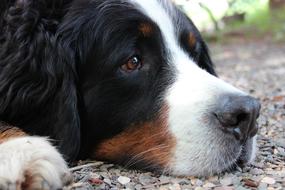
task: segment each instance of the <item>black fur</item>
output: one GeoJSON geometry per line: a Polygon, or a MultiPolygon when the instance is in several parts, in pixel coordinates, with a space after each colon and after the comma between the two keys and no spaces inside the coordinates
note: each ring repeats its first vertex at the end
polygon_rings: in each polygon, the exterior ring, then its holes
{"type": "MultiPolygon", "coordinates": [[[[163,102],[160,101],[167,87],[172,82],[171,65],[165,64],[168,60],[166,48],[162,45],[162,37],[158,28],[150,19],[138,11],[133,5],[116,0],[105,1],[101,0],[76,0],[72,2],[67,0],[20,0],[21,3],[6,0],[1,6],[0,63],[0,120],[4,121],[17,126],[31,134],[47,136],[55,140],[61,151],[70,160],[75,159],[81,146],[81,155],[87,155],[103,139],[108,138],[119,133],[132,124],[154,119],[163,102]],[[124,73],[119,68],[130,56],[139,53],[144,61],[144,67],[139,71],[129,74],[124,73]],[[141,23],[150,23],[154,29],[153,35],[147,37],[140,34],[138,28],[141,23]],[[103,4],[108,4],[108,8],[104,8],[103,4]]],[[[206,46],[193,24],[188,19],[184,32],[193,31],[197,37],[197,48],[193,50],[183,44],[183,32],[180,33],[182,46],[197,61],[198,65],[212,74],[215,74],[206,46]]]]}
{"type": "Polygon", "coordinates": [[[46,3],[51,1],[35,0],[27,0],[20,3],[6,1],[6,4],[14,4],[2,13],[1,23],[2,23],[0,54],[0,119],[4,121],[19,127],[30,134],[47,136],[56,140],[61,150],[69,159],[75,157],[80,147],[80,122],[77,105],[77,73],[72,55],[69,54],[68,50],[62,48],[60,44],[55,37],[56,30],[58,25],[61,20],[61,12],[64,7],[57,7],[60,5],[59,1],[52,1],[54,3],[58,2],[55,9],[52,3],[46,3]]]}

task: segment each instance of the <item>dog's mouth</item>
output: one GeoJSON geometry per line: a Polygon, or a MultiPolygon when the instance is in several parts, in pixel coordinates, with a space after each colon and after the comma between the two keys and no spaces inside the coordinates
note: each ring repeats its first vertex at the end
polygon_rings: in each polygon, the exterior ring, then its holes
{"type": "Polygon", "coordinates": [[[250,162],[252,162],[255,156],[255,137],[253,138],[248,140],[243,144],[241,148],[241,152],[236,160],[226,171],[234,171],[238,169],[239,168],[243,168],[247,166],[250,162]]]}

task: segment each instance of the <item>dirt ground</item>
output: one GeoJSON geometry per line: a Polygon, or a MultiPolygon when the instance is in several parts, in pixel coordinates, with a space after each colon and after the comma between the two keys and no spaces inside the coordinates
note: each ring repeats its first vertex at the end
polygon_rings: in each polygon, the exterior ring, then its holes
{"type": "Polygon", "coordinates": [[[285,44],[275,44],[271,42],[233,42],[221,45],[211,44],[210,49],[220,77],[256,97],[262,102],[262,111],[259,120],[260,127],[258,141],[259,150],[255,162],[249,166],[230,173],[226,173],[206,178],[200,178],[190,177],[180,178],[168,176],[163,176],[131,170],[127,170],[119,166],[97,162],[91,162],[85,166],[84,164],[71,169],[74,173],[76,183],[66,189],[152,189],[169,190],[192,189],[198,190],[203,189],[228,190],[239,189],[237,190],[252,189],[264,190],[267,189],[285,189],[285,44]]]}

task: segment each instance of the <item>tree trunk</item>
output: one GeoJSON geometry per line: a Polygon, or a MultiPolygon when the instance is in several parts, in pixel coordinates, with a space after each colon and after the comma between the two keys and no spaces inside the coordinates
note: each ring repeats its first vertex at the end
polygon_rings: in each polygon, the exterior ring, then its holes
{"type": "Polygon", "coordinates": [[[269,3],[270,10],[271,9],[275,9],[284,8],[285,6],[285,0],[270,0],[269,3]]]}

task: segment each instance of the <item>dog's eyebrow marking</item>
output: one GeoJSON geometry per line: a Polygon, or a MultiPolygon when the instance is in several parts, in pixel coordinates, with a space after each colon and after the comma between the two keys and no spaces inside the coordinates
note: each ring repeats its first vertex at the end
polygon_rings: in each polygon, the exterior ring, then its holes
{"type": "Polygon", "coordinates": [[[196,42],[197,42],[196,38],[193,32],[190,32],[188,36],[188,43],[191,48],[194,48],[196,46],[196,42]]]}
{"type": "Polygon", "coordinates": [[[149,23],[144,22],[140,24],[139,27],[139,31],[146,37],[148,37],[152,35],[154,31],[153,26],[149,23]]]}

